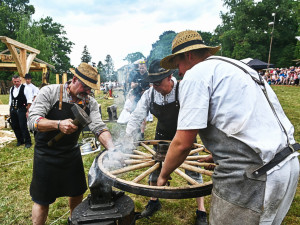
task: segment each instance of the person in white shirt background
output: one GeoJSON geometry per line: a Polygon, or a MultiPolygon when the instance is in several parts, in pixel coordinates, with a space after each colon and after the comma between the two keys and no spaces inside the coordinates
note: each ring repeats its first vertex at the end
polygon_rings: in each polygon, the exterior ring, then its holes
{"type": "Polygon", "coordinates": [[[32,100],[33,102],[34,100],[37,95],[39,91],[39,87],[38,89],[32,82],[32,77],[30,73],[27,73],[25,76],[26,83],[23,84],[26,86],[28,86],[31,90],[33,99],[32,100]]]}

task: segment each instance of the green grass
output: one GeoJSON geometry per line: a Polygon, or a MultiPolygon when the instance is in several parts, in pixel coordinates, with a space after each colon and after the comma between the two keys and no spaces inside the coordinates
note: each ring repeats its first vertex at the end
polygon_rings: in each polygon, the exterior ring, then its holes
{"type": "MultiPolygon", "coordinates": [[[[15,147],[17,141],[13,141],[0,149],[0,182],[1,186],[0,193],[0,225],[17,224],[31,224],[31,212],[32,202],[29,194],[29,190],[32,174],[32,169],[33,147],[29,149],[24,149],[24,147],[15,147]],[[17,162],[9,165],[7,164],[17,162]]],[[[195,219],[195,211],[197,206],[195,199],[173,200],[169,200],[161,199],[163,208],[150,219],[141,219],[136,222],[137,225],[146,225],[151,224],[155,225],[168,224],[176,224],[180,225],[185,224],[193,224],[195,219]]],[[[286,114],[293,124],[295,128],[295,138],[300,143],[300,87],[278,86],[272,86],[280,101],[286,114]]],[[[49,214],[47,224],[67,224],[67,220],[68,214],[64,215],[69,210],[68,205],[67,198],[58,198],[55,203],[50,206],[49,214]]],[[[300,184],[298,184],[297,192],[291,207],[282,225],[296,225],[300,224],[300,184]]],[[[124,102],[124,98],[121,92],[115,92],[119,97],[112,100],[108,100],[104,99],[102,94],[95,97],[102,106],[103,119],[109,119],[106,110],[107,106],[114,104],[118,105],[118,116],[120,113],[124,102]]],[[[126,193],[135,201],[135,211],[141,212],[149,199],[147,197],[126,193]]],[[[147,123],[147,128],[145,132],[145,139],[154,139],[156,120],[152,123],[147,123]]],[[[83,159],[86,175],[96,155],[90,154],[82,157],[83,159]]],[[[114,123],[107,123],[115,139],[117,134],[125,128],[114,123]]],[[[8,95],[0,95],[0,99],[4,104],[8,104],[8,95]]],[[[205,206],[209,212],[210,196],[205,196],[205,206]]],[[[85,197],[90,193],[87,190],[85,197]]]]}

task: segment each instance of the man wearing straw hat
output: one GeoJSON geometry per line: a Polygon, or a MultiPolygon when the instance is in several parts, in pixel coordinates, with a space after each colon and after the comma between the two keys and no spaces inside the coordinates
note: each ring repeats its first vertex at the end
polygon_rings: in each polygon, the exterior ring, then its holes
{"type": "Polygon", "coordinates": [[[33,167],[33,175],[30,190],[30,194],[34,203],[32,210],[32,220],[33,224],[44,224],[47,218],[49,207],[58,197],[69,196],[70,215],[74,209],[83,200],[83,195],[87,188],[81,153],[77,142],[83,126],[75,126],[72,122],[74,118],[71,108],[74,104],[79,105],[89,116],[92,121],[89,125],[89,129],[94,133],[105,148],[110,149],[114,148],[111,135],[101,118],[97,101],[93,98],[89,96],[91,89],[99,89],[97,69],[86,63],[82,63],[75,69],[69,69],[74,75],[71,81],[64,84],[47,85],[41,89],[30,109],[28,120],[30,128],[37,132],[35,136],[34,162],[33,167]],[[46,143],[61,132],[67,135],[50,147],[46,143]]]}
{"type": "Polygon", "coordinates": [[[209,224],[241,224],[245,225],[262,224],[281,224],[292,202],[297,186],[299,171],[298,150],[300,146],[295,141],[293,136],[294,128],[284,113],[275,94],[267,83],[251,68],[239,61],[224,57],[212,56],[218,51],[220,47],[210,47],[205,44],[198,32],[194,31],[183,31],[176,36],[172,43],[172,54],[164,58],[161,62],[161,66],[167,69],[179,68],[179,74],[185,77],[181,81],[179,94],[180,108],[178,119],[177,132],[170,146],[157,183],[159,185],[165,185],[171,172],[180,165],[189,153],[189,149],[198,132],[204,144],[211,152],[214,161],[217,165],[212,178],[214,186],[212,192],[209,224]]]}
{"type": "MultiPolygon", "coordinates": [[[[179,107],[178,93],[179,87],[179,82],[177,82],[176,78],[172,77],[174,70],[166,70],[160,66],[160,60],[156,59],[150,64],[148,76],[145,79],[145,81],[153,84],[153,87],[145,91],[137,105],[137,107],[131,115],[126,128],[126,133],[127,137],[137,136],[139,128],[144,118],[148,115],[149,111],[158,119],[155,136],[155,140],[172,140],[176,132],[179,107]]],[[[196,214],[197,214],[196,225],[207,225],[207,218],[204,205],[204,197],[200,197],[196,199],[198,207],[196,214]]],[[[152,197],[148,203],[145,210],[141,213],[143,217],[150,217],[162,207],[159,199],[152,197]]],[[[201,174],[191,171],[186,170],[186,173],[195,181],[193,182],[203,183],[201,174]]],[[[160,170],[156,170],[149,175],[149,185],[156,186],[157,179],[160,172],[160,170]]]]}

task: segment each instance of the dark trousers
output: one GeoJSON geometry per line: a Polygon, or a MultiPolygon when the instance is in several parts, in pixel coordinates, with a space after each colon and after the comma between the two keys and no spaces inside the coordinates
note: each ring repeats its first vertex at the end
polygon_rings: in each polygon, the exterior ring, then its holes
{"type": "Polygon", "coordinates": [[[12,128],[16,136],[18,142],[23,144],[23,143],[27,144],[31,144],[31,138],[27,127],[27,123],[26,112],[27,112],[26,108],[21,108],[19,109],[12,109],[10,112],[11,122],[12,128]]]}

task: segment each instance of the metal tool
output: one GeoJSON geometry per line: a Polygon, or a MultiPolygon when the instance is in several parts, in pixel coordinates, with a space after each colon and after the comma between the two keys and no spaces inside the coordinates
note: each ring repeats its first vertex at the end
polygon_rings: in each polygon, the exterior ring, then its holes
{"type": "MultiPolygon", "coordinates": [[[[72,111],[75,118],[72,122],[74,125],[78,126],[79,124],[82,125],[83,128],[92,122],[90,118],[84,110],[76,104],[74,104],[71,108],[72,111]]],[[[59,140],[66,134],[61,132],[58,134],[48,142],[48,146],[50,147],[54,145],[53,144],[59,141],[59,140]]]]}

